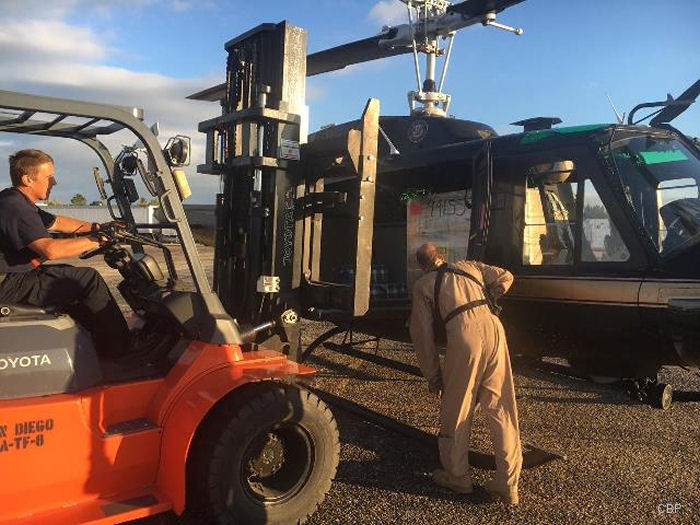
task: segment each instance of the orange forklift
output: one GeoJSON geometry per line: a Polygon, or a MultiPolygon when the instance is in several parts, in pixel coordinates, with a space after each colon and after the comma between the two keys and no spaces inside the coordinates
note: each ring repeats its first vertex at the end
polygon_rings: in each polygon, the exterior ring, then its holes
{"type": "MultiPolygon", "coordinates": [[[[239,120],[238,130],[276,145],[284,138],[287,160],[270,159],[261,148],[255,155],[243,155],[235,142],[221,145],[228,153],[225,175],[236,185],[252,183],[247,208],[218,224],[248,234],[245,242],[217,248],[216,295],[208,282],[181,204],[188,191],[181,166],[189,162],[189,139],[178,135],[163,148],[136,109],[0,91],[0,131],[74,139],[88,146],[102,159],[107,179],[94,170],[96,184],[114,219],[127,225],[105,230],[111,241],[81,257],[100,256],[122,276],[118,289],[140,321],[149,344],[135,353],[126,347],[124,357],[107,361],[98,357],[89,333],[64,312],[48,306],[41,308],[20,304],[0,305],[0,524],[35,524],[120,523],[166,512],[189,513],[202,523],[299,523],[309,518],[328,492],[340,457],[337,425],[328,407],[294,380],[314,372],[284,355],[298,352],[299,340],[292,279],[299,254],[286,248],[295,239],[276,234],[274,219],[293,227],[295,219],[284,205],[267,202],[268,195],[278,195],[285,178],[276,171],[294,163],[301,121],[278,90],[286,89],[284,57],[266,71],[270,78],[246,79],[235,86],[240,94],[266,82],[274,88],[256,89],[262,95],[279,95],[275,101],[251,108],[231,108],[228,123],[239,120]],[[157,224],[135,222],[130,206],[138,200],[140,185],[159,201],[164,220],[157,224]],[[113,157],[103,138],[129,131],[137,140],[113,157]],[[171,250],[174,244],[184,253],[191,279],[178,277],[171,250]],[[230,267],[224,304],[219,300],[226,267],[230,267]],[[173,232],[177,242],[167,241],[164,232],[173,232]]],[[[278,31],[262,31],[262,38],[306,38],[282,25],[278,31]]]]}

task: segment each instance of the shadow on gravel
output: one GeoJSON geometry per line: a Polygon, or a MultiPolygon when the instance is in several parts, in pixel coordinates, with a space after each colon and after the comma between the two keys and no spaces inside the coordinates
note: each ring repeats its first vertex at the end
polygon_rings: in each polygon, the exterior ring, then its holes
{"type": "MultiPolygon", "coordinates": [[[[320,356],[314,355],[306,364],[313,367],[322,367],[336,373],[344,378],[357,379],[372,381],[381,381],[386,380],[386,378],[378,375],[363,371],[351,366],[339,364],[333,361],[320,356]]],[[[318,377],[322,377],[323,376],[317,373],[318,377]]]]}
{"type": "Polygon", "coordinates": [[[596,399],[579,397],[574,398],[570,397],[526,396],[527,399],[531,401],[550,403],[554,402],[564,404],[586,404],[591,405],[595,404],[602,405],[611,405],[630,406],[636,404],[638,404],[631,400],[623,401],[606,396],[604,395],[596,399]]]}
{"type": "Polygon", "coordinates": [[[673,396],[673,402],[700,402],[700,391],[674,391],[673,396]]]}
{"type": "Polygon", "coordinates": [[[431,479],[431,471],[439,466],[437,448],[433,449],[425,446],[425,444],[398,436],[376,425],[361,420],[338,411],[336,414],[343,446],[351,448],[344,456],[366,457],[366,450],[376,455],[374,460],[352,459],[341,460],[334,480],[343,484],[384,490],[390,492],[424,496],[445,501],[476,504],[491,503],[491,498],[482,488],[477,485],[473,494],[466,495],[458,494],[434,484],[431,479]]]}
{"type": "MultiPolygon", "coordinates": [[[[557,364],[514,358],[513,363],[516,374],[532,379],[545,381],[562,388],[531,387],[535,390],[549,390],[554,391],[559,390],[563,393],[572,391],[592,394],[596,394],[597,398],[585,398],[581,397],[575,398],[563,396],[531,396],[525,395],[521,397],[536,401],[575,404],[585,404],[628,405],[635,403],[624,394],[626,388],[618,382],[605,385],[593,383],[589,378],[579,375],[572,368],[557,364]]],[[[518,386],[519,391],[524,390],[518,386]]]]}

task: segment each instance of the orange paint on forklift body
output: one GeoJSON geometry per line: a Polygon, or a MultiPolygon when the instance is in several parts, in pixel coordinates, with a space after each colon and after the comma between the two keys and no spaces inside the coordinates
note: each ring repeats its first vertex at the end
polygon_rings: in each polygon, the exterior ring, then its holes
{"type": "Polygon", "coordinates": [[[192,342],[165,378],[98,386],[79,393],[0,401],[0,524],[38,523],[49,525],[84,523],[116,523],[154,514],[172,509],[181,514],[185,504],[185,471],[188,452],[195,432],[208,412],[217,402],[240,386],[250,382],[313,373],[312,369],[288,360],[285,355],[272,351],[243,352],[237,345],[218,345],[192,342]]]}

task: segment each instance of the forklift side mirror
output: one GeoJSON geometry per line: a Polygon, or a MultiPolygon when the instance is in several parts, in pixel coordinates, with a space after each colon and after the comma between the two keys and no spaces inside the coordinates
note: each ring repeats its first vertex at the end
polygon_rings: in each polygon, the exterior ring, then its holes
{"type": "Polygon", "coordinates": [[[119,163],[119,168],[123,175],[128,176],[133,176],[136,174],[138,167],[138,158],[136,154],[132,153],[123,156],[119,163]]]}
{"type": "Polygon", "coordinates": [[[170,165],[175,167],[180,166],[189,165],[190,161],[191,141],[189,137],[180,135],[178,135],[169,139],[164,149],[164,152],[170,165]]]}

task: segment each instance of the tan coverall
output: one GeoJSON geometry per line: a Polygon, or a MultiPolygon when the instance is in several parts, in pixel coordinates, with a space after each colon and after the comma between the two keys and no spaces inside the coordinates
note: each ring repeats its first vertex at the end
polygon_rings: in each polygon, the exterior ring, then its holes
{"type": "MultiPolygon", "coordinates": [[[[468,452],[471,427],[476,404],[480,403],[487,418],[495,452],[496,472],[492,484],[502,491],[516,491],[522,465],[522,457],[514,385],[504,328],[497,316],[491,314],[488,306],[482,305],[457,315],[446,324],[447,349],[442,372],[433,334],[433,296],[437,272],[431,271],[419,278],[414,285],[410,330],[421,371],[428,381],[431,392],[442,390],[440,417],[439,453],[442,466],[452,477],[470,477],[468,452]]],[[[456,308],[466,303],[485,298],[480,285],[465,277],[446,271],[440,292],[439,307],[443,319],[456,308]]],[[[509,289],[513,281],[513,275],[506,270],[474,261],[460,261],[451,265],[475,277],[492,291],[494,298],[498,298],[509,289]]]]}

